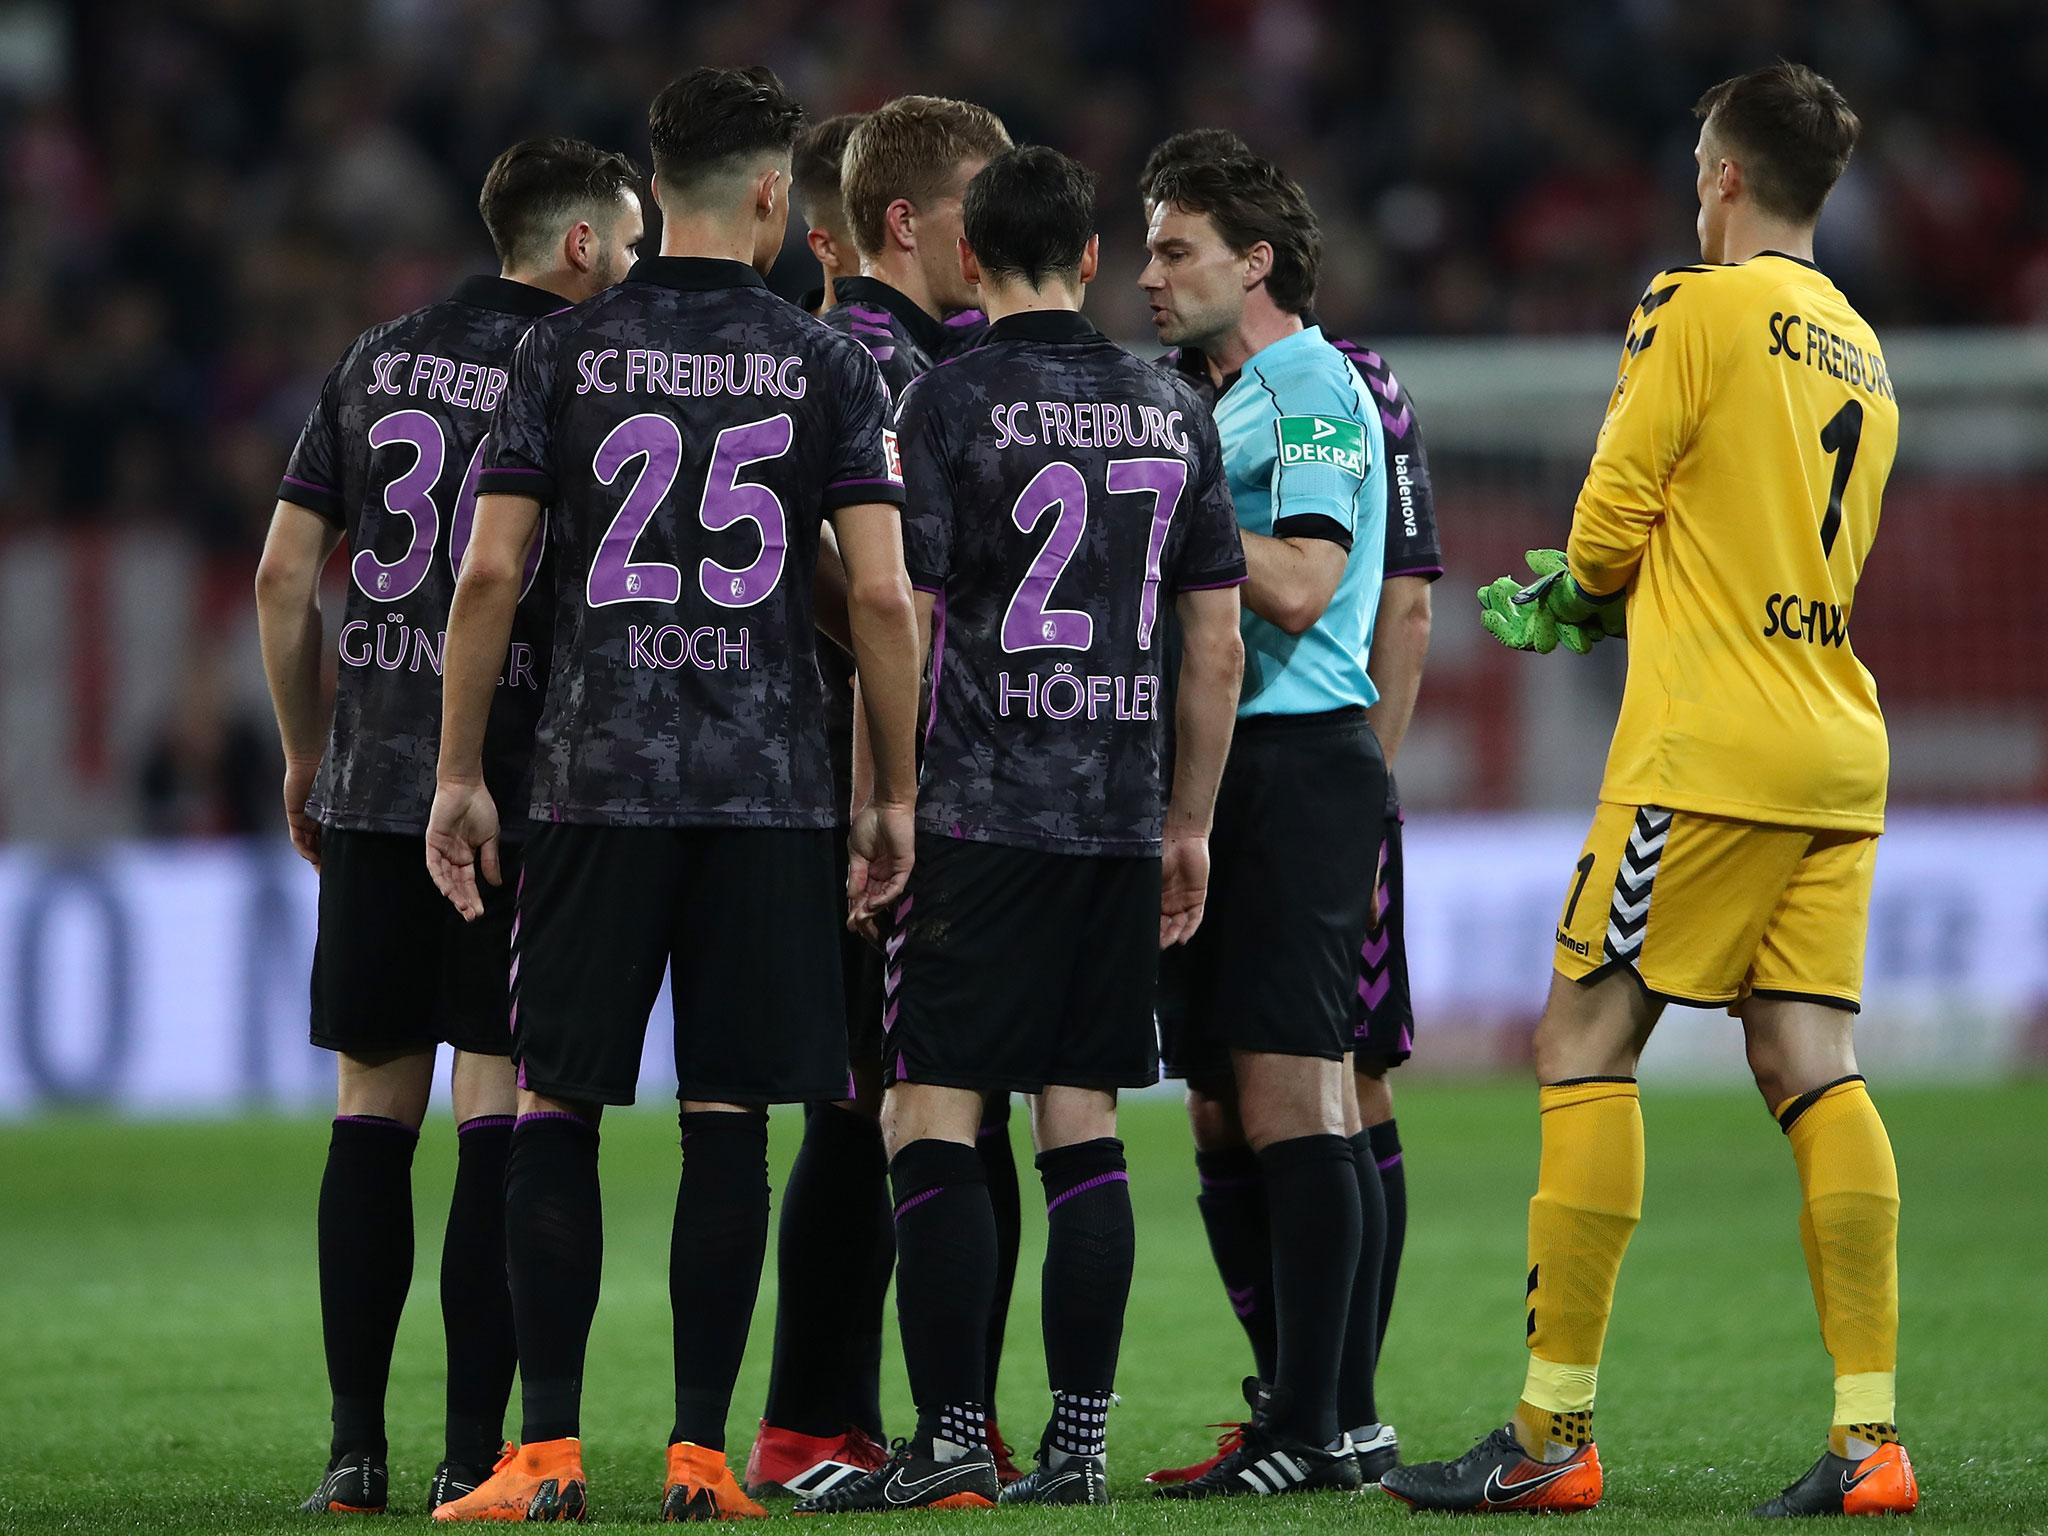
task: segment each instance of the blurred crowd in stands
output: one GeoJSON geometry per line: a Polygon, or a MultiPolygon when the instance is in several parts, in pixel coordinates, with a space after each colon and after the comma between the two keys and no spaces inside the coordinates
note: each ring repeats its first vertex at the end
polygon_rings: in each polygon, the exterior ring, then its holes
{"type": "MultiPolygon", "coordinates": [[[[1058,143],[1099,170],[1107,260],[1093,306],[1114,335],[1145,331],[1132,283],[1141,233],[1131,180],[1150,143],[1180,125],[1221,122],[1240,130],[1309,185],[1329,232],[1323,309],[1356,333],[1537,333],[1618,328],[1647,272],[1690,254],[1692,101],[1705,84],[1783,52],[1830,72],[1868,121],[1868,140],[1826,223],[1825,262],[1879,327],[2048,322],[2048,11],[2036,0],[1757,0],[1351,4],[1336,0],[743,0],[52,0],[8,6],[0,31],[5,281],[0,292],[0,523],[173,517],[212,548],[249,548],[258,537],[282,457],[321,376],[357,328],[428,299],[490,256],[472,205],[482,170],[508,140],[563,128],[645,157],[644,102],[668,75],[699,60],[768,60],[821,115],[917,89],[974,97],[999,110],[1017,136],[1058,143]]],[[[808,277],[794,247],[781,276],[793,290],[808,277]]]]}
{"type": "MultiPolygon", "coordinates": [[[[1647,274],[1694,258],[1690,103],[1714,80],[1785,54],[1830,73],[1865,118],[1867,139],[1823,229],[1822,260],[1878,328],[2048,324],[2048,12],[2041,0],[775,0],[11,0],[0,16],[0,538],[27,528],[155,523],[228,560],[254,558],[284,458],[322,376],[360,327],[436,297],[491,256],[473,205],[483,169],[510,140],[570,130],[645,161],[644,103],[668,76],[703,61],[769,62],[820,116],[917,90],[977,98],[1002,114],[1014,134],[1075,152],[1100,174],[1105,259],[1090,309],[1111,334],[1143,341],[1135,172],[1153,141],[1194,123],[1233,126],[1306,183],[1326,225],[1322,310],[1351,335],[1618,333],[1647,274]]],[[[797,232],[775,279],[792,296],[813,279],[797,232]]]]}

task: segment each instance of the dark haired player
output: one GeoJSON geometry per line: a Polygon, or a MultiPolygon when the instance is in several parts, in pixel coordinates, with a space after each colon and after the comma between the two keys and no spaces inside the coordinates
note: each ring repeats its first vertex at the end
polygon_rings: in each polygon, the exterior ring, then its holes
{"type": "MultiPolygon", "coordinates": [[[[894,1256],[884,1156],[879,1128],[882,996],[880,956],[865,938],[849,932],[841,940],[854,1089],[849,1099],[807,1107],[804,1137],[784,1192],[778,1242],[775,1347],[765,1410],[745,1466],[749,1494],[814,1496],[885,1462],[880,1390],[884,1306],[894,1256]]],[[[953,344],[940,314],[975,302],[957,253],[962,197],[969,179],[1010,142],[998,118],[973,102],[906,95],[862,117],[847,138],[837,180],[839,212],[859,253],[859,271],[833,280],[836,302],[820,319],[864,346],[876,360],[894,401],[953,344]]],[[[869,787],[852,776],[855,713],[850,668],[843,653],[828,649],[820,656],[831,700],[829,722],[836,765],[845,768],[841,810],[863,801],[869,787]]],[[[991,1172],[1000,1191],[1007,1171],[1007,1276],[1014,1277],[1020,1221],[1014,1160],[1009,1158],[1006,1096],[998,1097],[1003,1115],[983,1144],[1006,1161],[991,1172]]],[[[810,146],[808,178],[819,207],[823,149],[810,146]]],[[[999,1466],[1009,1465],[997,1438],[999,1466]]]]}
{"type": "Polygon", "coordinates": [[[841,278],[859,273],[859,259],[846,218],[841,173],[846,145],[865,114],[844,113],[806,126],[792,148],[791,208],[804,225],[807,247],[821,266],[821,286],[803,295],[799,305],[816,316],[837,304],[836,283],[841,278]]]}
{"type": "MultiPolygon", "coordinates": [[[[1387,466],[1382,594],[1372,633],[1370,672],[1380,698],[1367,710],[1388,768],[1387,834],[1368,877],[1374,887],[1371,919],[1361,952],[1345,1127],[1359,1164],[1363,1237],[1339,1382],[1339,1417],[1369,1484],[1399,1458],[1393,1425],[1379,1420],[1373,1384],[1405,1245],[1408,1192],[1388,1073],[1412,1054],[1414,1026],[1406,956],[1401,813],[1391,771],[1413,714],[1431,636],[1431,584],[1443,573],[1432,486],[1416,406],[1381,353],[1354,340],[1331,339],[1364,379],[1382,425],[1387,466]],[[1379,1208],[1385,1208],[1384,1241],[1379,1240],[1379,1208]]],[[[1268,1213],[1255,1159],[1226,1101],[1221,1112],[1195,1116],[1198,1204],[1229,1301],[1250,1340],[1261,1377],[1272,1372],[1276,1342],[1268,1213]]],[[[1148,228],[1154,211],[1153,184],[1167,164],[1250,154],[1250,147],[1229,129],[1187,129],[1163,141],[1149,156],[1138,186],[1148,228]]],[[[1212,404],[1219,388],[1198,348],[1176,347],[1161,358],[1212,404]]],[[[1155,1485],[1198,1478],[1237,1447],[1243,1425],[1229,1424],[1210,1458],[1147,1475],[1155,1485]]]]}
{"type": "MultiPolygon", "coordinates": [[[[474,1488],[496,1460],[515,1358],[503,1263],[502,1191],[513,1104],[507,983],[511,897],[494,891],[480,922],[466,928],[439,902],[421,860],[432,782],[425,766],[439,730],[442,633],[471,525],[486,428],[518,342],[534,319],[601,291],[623,276],[643,231],[634,164],[573,139],[534,139],[506,149],[487,174],[478,205],[499,257],[500,275],[467,278],[450,298],[364,332],[329,375],[285,471],[259,570],[256,591],[264,659],[287,763],[284,812],[296,849],[320,872],[319,931],[312,985],[312,1041],[337,1053],[339,1093],[318,1215],[322,1319],[334,1425],[328,1473],[304,1506],[311,1511],[383,1510],[388,1488],[384,1401],[394,1340],[413,1270],[411,1167],[440,1041],[454,1045],[453,1090],[460,1150],[440,1273],[448,1367],[445,1457],[430,1483],[429,1507],[474,1488]],[[331,723],[321,705],[320,571],[344,534],[352,549],[331,723]]],[[[545,676],[550,610],[544,589],[523,598],[495,664],[483,771],[513,807],[523,807],[532,729],[545,676]]],[[[505,862],[516,870],[524,821],[507,822],[505,862]]],[[[544,540],[536,540],[521,579],[531,589],[544,540]]]]}
{"type": "Polygon", "coordinates": [[[1889,748],[1873,681],[1841,630],[1820,634],[1791,613],[1849,614],[1898,442],[1899,409],[1877,337],[1812,260],[1815,224],[1858,139],[1860,122],[1830,81],[1784,61],[1715,86],[1696,105],[1700,264],[1660,272],[1634,310],[1613,395],[1563,552],[1547,552],[1545,579],[1523,590],[1509,577],[1482,593],[1487,629],[1516,649],[1550,648],[1563,625],[1572,648],[1627,630],[1628,679],[1592,829],[1563,900],[1549,997],[1533,1041],[1541,1124],[1541,1167],[1528,1218],[1525,1384],[1511,1419],[1455,1460],[1394,1468],[1382,1487],[1416,1508],[1471,1512],[1588,1509],[1604,1492],[1592,1422],[1602,1351],[1622,1259],[1641,1214],[1645,1151],[1635,1067],[1667,1001],[1725,1007],[1741,1021],[1748,1062],[1765,1103],[1789,1140],[1801,1191],[1800,1236],[1834,1380],[1832,1419],[1817,1463],[1752,1514],[1768,1517],[1910,1513],[1919,1491],[1896,1421],[1898,1177],[1888,1136],[1855,1062],[1852,1027],[1860,996],[1872,872],[1886,795],[1889,748]]]}
{"type": "Polygon", "coordinates": [[[1246,573],[1213,422],[1185,385],[1111,344],[1077,312],[1096,265],[1093,176],[1059,152],[1037,146],[997,156],[967,189],[962,268],[979,282],[992,322],[982,344],[912,386],[901,411],[907,495],[906,548],[924,627],[938,614],[933,696],[911,885],[886,919],[885,1112],[898,1245],[898,1306],[919,1426],[883,1469],[797,1506],[801,1514],[985,1504],[999,1495],[986,1437],[983,1352],[996,1281],[995,1220],[976,1144],[985,1093],[1030,1093],[1049,1224],[1041,1310],[1053,1409],[1033,1471],[1000,1493],[1004,1503],[1106,1503],[1103,1444],[1135,1248],[1127,1174],[1115,1127],[1116,1092],[1157,1080],[1152,1014],[1159,948],[1186,940],[1203,921],[1209,826],[1242,672],[1237,593],[1246,573]],[[1172,797],[1162,792],[1161,620],[1170,600],[1184,631],[1172,797]]]}
{"type": "Polygon", "coordinates": [[[1362,378],[1302,315],[1312,302],[1320,256],[1320,229],[1302,191],[1266,160],[1237,155],[1169,163],[1158,172],[1143,286],[1163,341],[1198,349],[1218,390],[1215,415],[1246,550],[1246,675],[1235,742],[1217,804],[1212,912],[1186,954],[1162,969],[1161,1035],[1169,1072],[1188,1079],[1191,1120],[1234,1117],[1253,1152],[1271,1234],[1276,1346],[1271,1374],[1244,1384],[1253,1413],[1239,1444],[1204,1474],[1158,1491],[1187,1499],[1360,1485],[1353,1443],[1338,1421],[1338,1371],[1353,1295],[1370,1270],[1360,1262],[1361,1203],[1379,1196],[1346,1135],[1344,1057],[1354,1043],[1358,954],[1371,918],[1370,868],[1385,836],[1386,768],[1366,712],[1378,699],[1368,668],[1382,569],[1385,458],[1381,422],[1367,404],[1362,378]]]}
{"type": "Polygon", "coordinates": [[[643,1035],[666,968],[672,980],[683,1163],[670,1256],[677,1402],[661,1511],[669,1520],[761,1516],[724,1461],[724,1429],[764,1260],[768,1206],[765,1105],[843,1096],[848,1071],[837,960],[836,811],[823,727],[811,586],[824,518],[833,518],[847,573],[851,629],[876,744],[876,799],[854,830],[878,902],[899,889],[909,866],[917,668],[914,610],[901,556],[900,489],[881,380],[869,355],[770,293],[762,278],[787,228],[789,157],[802,112],[769,71],[700,68],[666,86],[649,112],[664,249],[600,299],[539,323],[523,345],[494,424],[474,542],[451,615],[441,756],[427,852],[437,882],[467,917],[482,910],[482,886],[500,881],[497,809],[477,770],[485,705],[531,532],[551,509],[557,634],[535,758],[535,821],[519,893],[515,1050],[522,1081],[507,1184],[508,1255],[522,1369],[523,1443],[476,1494],[436,1511],[437,1519],[580,1518],[586,1504],[579,1421],[584,1358],[603,1259],[597,1145],[601,1106],[633,1101],[643,1035]]]}

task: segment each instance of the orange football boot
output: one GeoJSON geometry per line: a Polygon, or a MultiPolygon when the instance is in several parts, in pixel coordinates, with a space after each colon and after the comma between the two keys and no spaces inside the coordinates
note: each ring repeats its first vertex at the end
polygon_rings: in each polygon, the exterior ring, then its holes
{"type": "Polygon", "coordinates": [[[1858,1460],[1826,1452],[1807,1473],[1777,1496],[1754,1509],[1752,1515],[1766,1518],[1826,1515],[1882,1515],[1911,1513],[1920,1501],[1916,1475],[1903,1445],[1894,1442],[1880,1446],[1874,1453],[1858,1460]]]}
{"type": "Polygon", "coordinates": [[[586,1517],[587,1490],[580,1455],[580,1439],[566,1438],[507,1448],[488,1479],[467,1496],[437,1506],[431,1515],[435,1521],[583,1521],[586,1517]]]}
{"type": "Polygon", "coordinates": [[[668,1447],[666,1484],[660,1509],[663,1521],[697,1521],[765,1518],[768,1512],[741,1489],[722,1452],[685,1441],[668,1447]]]}
{"type": "Polygon", "coordinates": [[[1510,1424],[1489,1434],[1463,1456],[1451,1461],[1404,1464],[1385,1470],[1379,1487],[1414,1509],[1466,1513],[1507,1512],[1575,1512],[1594,1508],[1603,1494],[1603,1474],[1595,1445],[1588,1443],[1562,1462],[1541,1462],[1526,1455],[1510,1424]]]}

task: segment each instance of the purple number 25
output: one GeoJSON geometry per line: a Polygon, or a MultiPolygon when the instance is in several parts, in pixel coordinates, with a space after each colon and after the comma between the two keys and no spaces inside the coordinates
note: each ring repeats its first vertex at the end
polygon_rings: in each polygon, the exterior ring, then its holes
{"type": "MultiPolygon", "coordinates": [[[[682,570],[669,562],[633,560],[635,547],[680,473],[683,461],[682,433],[672,417],[645,412],[620,423],[604,438],[593,459],[593,473],[601,484],[612,485],[635,458],[644,460],[596,551],[587,579],[586,599],[591,608],[631,602],[675,603],[682,594],[682,570]]],[[[793,421],[786,414],[722,429],[714,442],[697,516],[703,528],[716,533],[748,520],[760,531],[761,551],[751,563],[735,570],[707,557],[699,561],[699,588],[711,602],[730,609],[752,606],[768,598],[779,582],[786,559],[787,530],[785,509],[770,487],[738,479],[746,466],[784,456],[793,444],[793,421]]]]}

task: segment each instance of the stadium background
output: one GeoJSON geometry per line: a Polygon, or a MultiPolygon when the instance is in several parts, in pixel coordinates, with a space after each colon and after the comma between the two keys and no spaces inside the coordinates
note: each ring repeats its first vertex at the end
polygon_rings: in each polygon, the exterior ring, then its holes
{"type": "MultiPolygon", "coordinates": [[[[210,1523],[225,1479],[256,1523],[308,1468],[323,1431],[310,1235],[329,1063],[303,1044],[313,880],[279,835],[276,749],[255,648],[250,582],[281,461],[332,358],[363,325],[427,301],[489,260],[473,193],[495,150],[532,131],[572,131],[645,158],[644,102],[671,73],[701,60],[770,62],[820,116],[916,89],[971,97],[1098,171],[1105,258],[1089,307],[1103,328],[1146,349],[1135,169],[1163,133],[1198,122],[1234,126],[1306,183],[1325,223],[1324,316],[1389,356],[1422,410],[1446,551],[1430,666],[1404,759],[1421,1056],[1401,1084],[1418,1223],[1387,1373],[1403,1434],[1462,1432],[1508,1388],[1522,1200],[1534,1146],[1525,1094],[1465,1070],[1518,1065],[1545,979],[1549,929],[1603,756],[1624,658],[1511,657],[1472,624],[1471,588],[1563,534],[1635,294],[1659,266],[1693,259],[1689,104],[1706,84],[1784,52],[1829,72],[1865,117],[1866,139],[1824,222],[1818,256],[1883,336],[1905,413],[1902,449],[1854,622],[1894,730],[1894,829],[1881,857],[1863,1045],[1894,1110],[1907,1186],[1908,1320],[1926,1390],[1961,1458],[2014,1468],[2034,1503],[1945,1509],[2027,1529],[2048,1492],[2038,1427],[1987,1451],[1971,1426],[2005,1424],[1997,1382],[2027,1402],[1999,1340],[2048,1336],[2041,1303],[2010,1295],[2045,1260],[2041,1065],[2048,1060],[2048,676],[2029,598],[2048,513],[2048,32],[2039,0],[1343,4],[1333,0],[1089,0],[667,4],[647,0],[0,0],[0,1251],[0,1313],[18,1321],[15,1369],[0,1379],[0,1434],[35,1428],[0,1465],[0,1527],[127,1484],[65,1460],[115,1426],[180,1455],[159,1519],[210,1523]]],[[[1738,1037],[1712,1015],[1675,1014],[1648,1059],[1674,1106],[1652,1128],[1653,1180],[1681,1178],[1640,1241],[1614,1351],[1670,1351],[1647,1316],[1712,1310],[1680,1354],[1759,1413],[1806,1398],[1738,1373],[1782,1349],[1816,1369],[1781,1150],[1741,1093],[1738,1037]]],[[[1192,1220],[1191,1171],[1168,1098],[1132,1108],[1143,1238],[1138,1313],[1180,1343],[1128,1351],[1128,1471],[1231,1405],[1213,1360],[1235,1345],[1192,1220]]],[[[657,1050],[639,1115],[610,1130],[615,1243],[598,1359],[659,1409],[666,1335],[658,1255],[673,1159],[657,1050]]],[[[430,1131],[418,1183],[422,1268],[402,1344],[395,1426],[431,1424],[438,1369],[431,1291],[444,1149],[430,1131]]],[[[648,1415],[607,1398],[591,1434],[648,1435],[648,1415]]],[[[1028,1282],[1018,1289],[1017,1391],[1035,1379],[1028,1282]]],[[[1658,1374],[1634,1401],[1692,1411],[1699,1393],[1658,1374]]],[[[1685,1492],[1698,1436],[1676,1435],[1660,1490],[1685,1492]]],[[[793,295],[814,278],[795,236],[774,280],[793,295]]],[[[758,1402],[759,1333],[740,1407],[758,1402]]]]}

